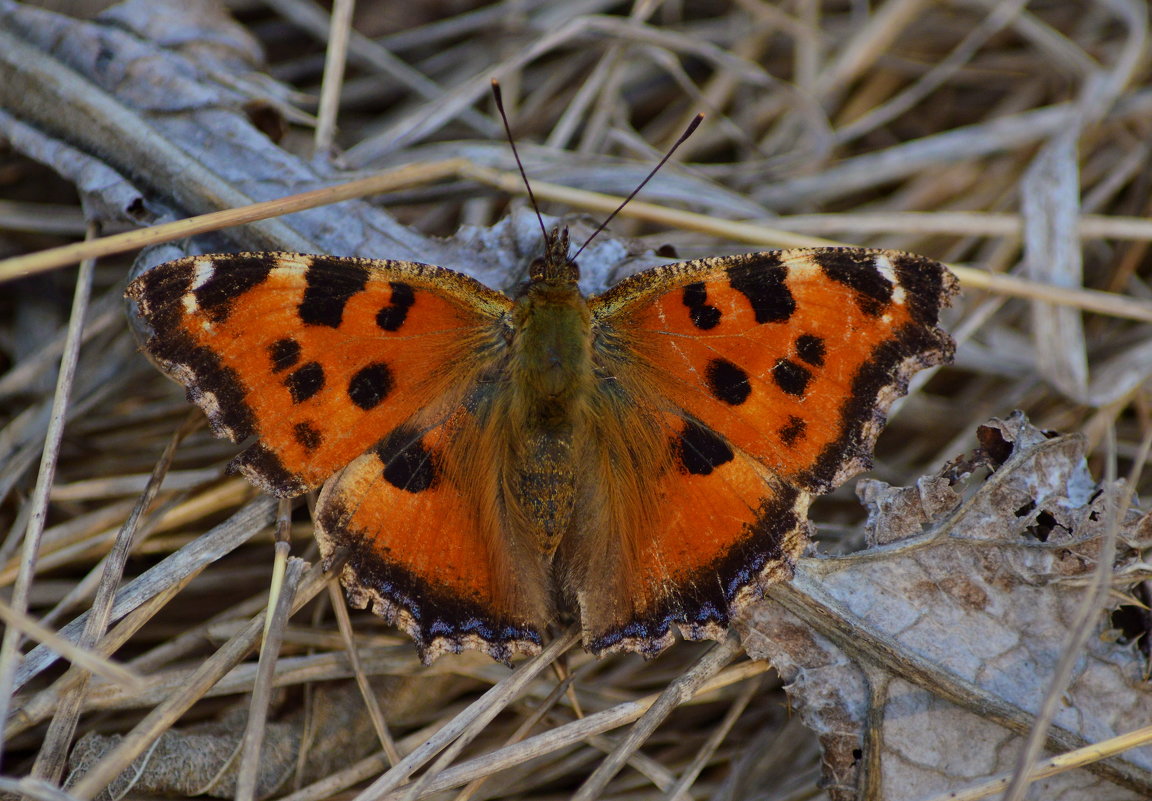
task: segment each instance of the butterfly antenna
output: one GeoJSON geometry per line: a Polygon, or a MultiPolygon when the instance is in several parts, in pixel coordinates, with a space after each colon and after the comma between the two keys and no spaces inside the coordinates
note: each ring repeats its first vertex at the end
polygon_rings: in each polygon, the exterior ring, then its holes
{"type": "Polygon", "coordinates": [[[704,114],[697,114],[684,131],[663,157],[642,181],[593,232],[572,257],[574,261],[591,242],[598,235],[607,227],[614,218],[644,187],[652,178],[668,161],[681,144],[689,138],[704,119],[704,114]]]}
{"type": "Polygon", "coordinates": [[[538,205],[517,150],[502,100],[502,92],[498,80],[493,78],[491,83],[495,104],[502,120],[506,135],[533,208],[535,212],[544,238],[544,242],[548,244],[549,236],[543,221],[538,205]]]}

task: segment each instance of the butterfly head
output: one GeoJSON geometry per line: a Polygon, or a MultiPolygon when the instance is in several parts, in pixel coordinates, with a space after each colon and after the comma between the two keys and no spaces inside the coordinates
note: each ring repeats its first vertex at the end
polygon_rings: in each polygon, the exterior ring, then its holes
{"type": "Polygon", "coordinates": [[[575,261],[569,257],[569,235],[567,227],[558,227],[545,235],[544,254],[533,261],[530,267],[530,278],[532,283],[575,283],[579,277],[579,269],[575,261]]]}

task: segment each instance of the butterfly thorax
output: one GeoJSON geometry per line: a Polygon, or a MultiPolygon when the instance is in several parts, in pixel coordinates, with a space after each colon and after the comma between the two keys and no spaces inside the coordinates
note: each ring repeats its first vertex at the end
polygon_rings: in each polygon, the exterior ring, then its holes
{"type": "Polygon", "coordinates": [[[573,407],[588,389],[591,373],[591,323],[587,303],[574,282],[560,281],[540,281],[530,284],[527,293],[519,299],[513,315],[514,332],[512,344],[512,377],[518,397],[526,404],[530,423],[534,422],[542,427],[562,427],[571,421],[573,407]]]}
{"type": "Polygon", "coordinates": [[[575,443],[579,442],[592,381],[591,326],[588,304],[571,276],[534,277],[513,311],[513,338],[511,344],[511,392],[509,413],[517,425],[506,429],[517,434],[509,446],[512,456],[506,483],[506,502],[518,511],[515,516],[528,531],[542,553],[550,557],[571,524],[577,491],[575,443]]]}

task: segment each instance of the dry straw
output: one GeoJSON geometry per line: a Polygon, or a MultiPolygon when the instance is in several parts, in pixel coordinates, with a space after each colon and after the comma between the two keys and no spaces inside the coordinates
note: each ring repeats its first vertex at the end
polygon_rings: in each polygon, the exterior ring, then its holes
{"type": "MultiPolygon", "coordinates": [[[[349,615],[318,564],[305,506],[291,513],[219,470],[236,447],[214,440],[137,351],[119,306],[124,280],[139,249],[227,229],[211,248],[320,250],[440,262],[499,281],[520,255],[508,237],[473,234],[441,241],[462,224],[492,226],[523,192],[488,102],[489,80],[500,78],[536,193],[550,212],[604,216],[643,175],[697,111],[707,122],[611,228],[638,265],[666,242],[687,256],[844,242],[920,252],[954,265],[966,292],[946,322],[960,343],[957,364],[917,383],[881,441],[878,475],[906,485],[975,447],[977,426],[1022,407],[1040,428],[1084,433],[1098,478],[1112,461],[1146,498],[1152,355],[1150,260],[1152,90],[1143,4],[932,3],[914,0],[875,3],[567,4],[514,0],[472,7],[335,3],[332,16],[303,0],[267,0],[236,22],[209,4],[125,4],[85,20],[0,2],[0,129],[8,146],[0,205],[0,365],[0,512],[2,791],[55,801],[130,793],[292,798],[663,798],[932,797],[952,787],[973,800],[1082,767],[1092,792],[1114,783],[1142,793],[1152,787],[1152,766],[1124,754],[1149,740],[1145,730],[1099,745],[1070,735],[1050,710],[1022,709],[852,622],[805,579],[772,592],[775,601],[876,676],[902,677],[932,696],[1001,725],[1020,763],[934,789],[894,772],[873,740],[852,776],[816,776],[837,742],[790,722],[789,699],[769,664],[748,660],[736,635],[722,644],[678,645],[654,663],[623,656],[595,662],[559,629],[542,656],[508,669],[472,655],[420,666],[404,637],[365,614],[349,615]],[[1070,753],[1038,762],[1040,747],[1070,753]]],[[[1051,707],[1090,638],[1111,626],[1100,607],[1148,598],[1141,563],[1114,577],[1106,560],[1047,691],[1051,707]]],[[[847,489],[815,507],[826,550],[857,549],[862,512],[847,489]]],[[[1121,554],[1144,544],[1125,539],[1122,508],[1110,540],[1121,554]]]]}

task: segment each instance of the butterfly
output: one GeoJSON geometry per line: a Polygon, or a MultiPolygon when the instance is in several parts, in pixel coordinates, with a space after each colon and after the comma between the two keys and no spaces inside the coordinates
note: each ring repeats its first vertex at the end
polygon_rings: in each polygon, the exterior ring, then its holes
{"type": "Polygon", "coordinates": [[[286,498],[321,488],[315,511],[316,534],[325,558],[347,552],[341,579],[354,606],[369,607],[410,635],[425,663],[445,653],[477,648],[500,661],[539,651],[549,624],[565,613],[579,614],[585,647],[597,655],[628,650],[653,657],[671,645],[677,628],[686,639],[722,638],[734,616],[773,582],[788,579],[809,538],[809,502],[867,467],[887,410],[917,370],[949,361],[955,345],[937,321],[958,286],[945,266],[920,256],[886,250],[816,248],[699,259],[647,269],[590,298],[581,293],[565,229],[551,231],[522,291],[511,298],[455,271],[419,263],[272,252],[192,256],[156,266],[126,289],[153,331],[145,349],[207,415],[217,436],[251,443],[230,465],[262,490],[286,498]]]}

